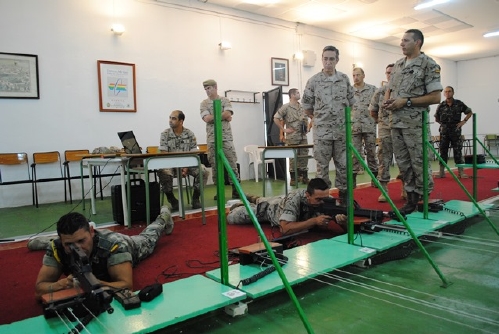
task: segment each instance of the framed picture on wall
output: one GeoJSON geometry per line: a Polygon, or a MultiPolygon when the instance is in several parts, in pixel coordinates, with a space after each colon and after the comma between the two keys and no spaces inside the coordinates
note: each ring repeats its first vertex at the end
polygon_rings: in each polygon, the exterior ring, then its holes
{"type": "Polygon", "coordinates": [[[278,58],[271,58],[271,69],[272,85],[276,85],[289,86],[289,63],[288,59],[278,58]]]}
{"type": "Polygon", "coordinates": [[[39,88],[38,65],[38,59],[37,55],[8,53],[0,53],[0,98],[40,99],[39,88]]]}
{"type": "Polygon", "coordinates": [[[97,60],[98,70],[99,96],[99,103],[100,111],[105,112],[136,112],[136,95],[135,72],[135,64],[97,60]]]}

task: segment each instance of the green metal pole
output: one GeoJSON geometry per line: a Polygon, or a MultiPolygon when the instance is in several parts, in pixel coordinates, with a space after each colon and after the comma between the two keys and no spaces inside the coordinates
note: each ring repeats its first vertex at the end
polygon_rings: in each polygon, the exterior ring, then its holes
{"type": "MultiPolygon", "coordinates": [[[[346,157],[347,189],[347,193],[348,203],[346,203],[347,209],[347,216],[348,222],[347,226],[348,238],[348,243],[353,245],[354,241],[354,216],[353,193],[353,164],[352,151],[356,149],[353,148],[352,141],[351,114],[351,107],[345,107],[345,117],[346,139],[345,138],[346,146],[346,157]]],[[[366,167],[365,170],[369,170],[366,167]]]]}
{"type": "Polygon", "coordinates": [[[428,151],[427,146],[429,145],[428,134],[428,114],[429,110],[423,110],[422,113],[422,143],[421,143],[423,150],[423,218],[428,220],[428,200],[429,194],[428,183],[429,177],[428,173],[432,173],[429,171],[428,156],[428,151]]]}
{"type": "MultiPolygon", "coordinates": [[[[218,220],[219,244],[220,270],[221,270],[221,283],[225,285],[229,285],[228,272],[228,246],[226,225],[225,204],[224,170],[224,166],[221,158],[224,157],[222,142],[222,128],[221,124],[222,118],[222,111],[221,100],[213,100],[214,114],[215,138],[215,162],[217,169],[217,182],[216,186],[217,190],[217,198],[218,220]]],[[[228,170],[232,170],[229,167],[228,170]]]]}

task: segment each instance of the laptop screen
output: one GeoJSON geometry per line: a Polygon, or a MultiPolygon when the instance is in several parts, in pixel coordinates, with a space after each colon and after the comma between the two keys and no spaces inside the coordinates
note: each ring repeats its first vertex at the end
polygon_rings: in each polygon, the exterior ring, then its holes
{"type": "Polygon", "coordinates": [[[136,140],[135,135],[134,137],[133,131],[127,131],[123,132],[118,132],[118,135],[121,141],[125,151],[125,153],[130,154],[138,154],[142,153],[139,145],[136,140]]]}

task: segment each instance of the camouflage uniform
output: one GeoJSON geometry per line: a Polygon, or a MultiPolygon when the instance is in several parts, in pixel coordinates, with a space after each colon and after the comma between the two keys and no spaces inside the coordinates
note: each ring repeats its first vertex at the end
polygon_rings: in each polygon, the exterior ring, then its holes
{"type": "MultiPolygon", "coordinates": [[[[194,133],[190,130],[184,127],[182,132],[178,137],[172,128],[168,128],[161,133],[159,150],[166,152],[184,152],[197,150],[197,142],[194,133]]],[[[173,189],[173,178],[175,174],[174,169],[160,169],[157,173],[164,193],[172,193],[173,189]]],[[[200,186],[199,169],[196,167],[189,167],[187,174],[194,177],[193,188],[199,192],[200,186]]],[[[204,185],[206,185],[208,178],[208,172],[205,166],[201,164],[204,185]]]]}
{"type": "Polygon", "coordinates": [[[387,84],[377,89],[372,98],[369,106],[369,110],[378,112],[378,136],[380,140],[378,150],[378,172],[377,176],[379,181],[388,183],[391,179],[390,172],[390,166],[393,160],[393,145],[391,135],[391,131],[389,119],[390,111],[382,107],[384,100],[384,96],[387,89],[387,84]]]}
{"type": "MultiPolygon", "coordinates": [[[[367,157],[368,166],[371,172],[376,176],[378,168],[378,163],[376,160],[376,124],[374,119],[370,115],[368,108],[372,97],[376,90],[376,86],[364,83],[364,87],[360,88],[353,87],[356,101],[352,108],[351,116],[352,128],[352,141],[354,146],[362,157],[364,153],[362,150],[364,140],[364,145],[367,157]]],[[[353,160],[353,172],[358,173],[361,169],[360,163],[354,155],[353,160]]]]}
{"type": "MultiPolygon", "coordinates": [[[[94,230],[93,247],[92,253],[88,259],[91,264],[93,273],[97,279],[105,281],[110,281],[110,277],[108,271],[108,267],[127,262],[131,262],[133,266],[137,265],[140,261],[149,256],[153,251],[161,235],[165,229],[165,222],[159,216],[156,220],[145,228],[139,235],[129,236],[108,230],[94,230]]],[[[43,264],[47,266],[60,268],[67,275],[71,273],[70,264],[70,255],[66,254],[63,246],[58,237],[51,243],[52,247],[48,247],[46,253],[43,258],[43,264]],[[54,255],[55,248],[57,256],[54,255]]]]}
{"type": "MultiPolygon", "coordinates": [[[[423,146],[422,130],[423,122],[423,112],[428,112],[429,107],[409,107],[405,106],[397,110],[393,110],[391,114],[391,130],[394,153],[405,184],[405,188],[407,192],[414,192],[420,195],[423,195],[423,146]]],[[[440,66],[431,58],[422,53],[419,56],[406,64],[406,58],[402,58],[396,62],[391,74],[389,85],[391,92],[390,98],[413,98],[425,95],[434,91],[442,90],[443,88],[440,82],[440,66]]],[[[433,189],[433,180],[431,171],[431,167],[428,168],[428,190],[430,193],[433,189]]],[[[428,136],[427,140],[429,140],[429,131],[428,136]]]]}
{"type": "MultiPolygon", "coordinates": [[[[283,220],[290,222],[297,222],[307,220],[320,214],[314,211],[309,207],[305,193],[307,189],[297,189],[290,191],[287,196],[266,197],[261,197],[256,200],[257,204],[250,204],[251,208],[256,216],[259,222],[269,223],[273,226],[280,226],[280,221],[283,220]]],[[[227,217],[227,222],[230,224],[250,224],[251,222],[249,215],[244,206],[239,206],[230,211],[227,217]]]]}
{"type": "Polygon", "coordinates": [[[448,157],[449,144],[452,144],[454,155],[455,164],[460,164],[464,163],[462,155],[462,147],[463,143],[461,133],[461,129],[456,126],[461,120],[461,113],[468,114],[473,111],[461,101],[454,98],[450,107],[445,100],[438,105],[435,115],[436,122],[442,123],[439,129],[440,133],[439,152],[442,159],[447,163],[448,157]]]}
{"type": "MultiPolygon", "coordinates": [[[[222,130],[222,141],[223,151],[234,173],[239,181],[239,175],[237,167],[237,157],[233,142],[233,137],[230,122],[225,120],[221,120],[222,130]]],[[[214,145],[215,139],[214,129],[215,129],[214,123],[206,123],[207,139],[207,156],[212,169],[212,178],[214,183],[216,184],[216,177],[217,173],[215,161],[215,149],[214,145]]],[[[207,115],[214,115],[213,101],[209,98],[202,101],[200,107],[200,114],[201,118],[207,115]]],[[[222,107],[222,111],[233,111],[231,103],[229,99],[225,97],[219,97],[222,107]]],[[[230,181],[232,185],[232,180],[230,180],[230,181]]]]}
{"type": "Polygon", "coordinates": [[[313,117],[313,130],[314,150],[313,154],[317,164],[317,177],[322,178],[331,187],[331,181],[329,177],[329,164],[332,157],[336,170],[335,186],[341,191],[346,191],[346,153],[345,130],[345,107],[351,106],[355,103],[354,92],[349,80],[348,76],[343,73],[337,71],[333,76],[329,76],[322,72],[315,75],[309,79],[306,85],[302,99],[302,105],[305,110],[314,110],[313,117]]]}
{"type": "MultiPolygon", "coordinates": [[[[282,120],[283,120],[287,128],[292,128],[296,131],[292,133],[286,133],[286,137],[285,141],[286,145],[304,145],[308,144],[307,137],[308,117],[305,112],[300,103],[293,105],[287,103],[280,108],[273,117],[282,120]]],[[[308,174],[308,149],[302,148],[297,151],[297,155],[301,157],[297,159],[297,167],[299,175],[308,174]]],[[[290,169],[294,169],[294,159],[290,159],[290,169]]]]}

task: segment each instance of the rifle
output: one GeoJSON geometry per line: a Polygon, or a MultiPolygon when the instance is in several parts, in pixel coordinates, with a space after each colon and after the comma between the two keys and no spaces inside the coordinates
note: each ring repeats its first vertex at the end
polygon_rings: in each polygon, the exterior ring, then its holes
{"type": "MultiPolygon", "coordinates": [[[[361,208],[359,204],[354,200],[354,216],[368,218],[370,222],[362,222],[354,225],[355,230],[370,233],[378,231],[377,226],[382,223],[385,218],[398,219],[394,211],[386,211],[367,209],[361,208]]],[[[315,212],[323,214],[330,216],[334,219],[336,215],[341,214],[346,215],[348,214],[348,210],[346,206],[341,206],[336,204],[337,199],[333,197],[323,198],[323,202],[320,207],[315,208],[315,212]]]]}
{"type": "Polygon", "coordinates": [[[92,272],[92,268],[88,258],[83,250],[71,243],[70,248],[70,267],[72,275],[79,284],[72,289],[59,291],[42,295],[42,301],[45,307],[44,314],[46,318],[57,316],[61,312],[65,314],[70,321],[75,321],[77,317],[82,323],[76,327],[86,324],[95,317],[106,310],[110,315],[115,311],[110,305],[113,299],[112,295],[105,289],[92,272]]]}

